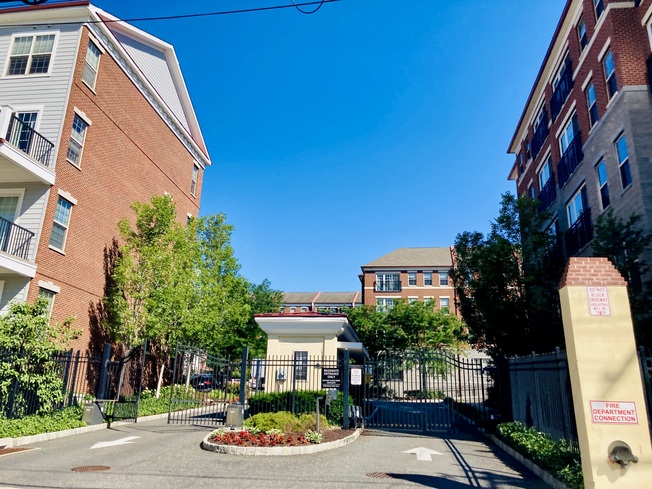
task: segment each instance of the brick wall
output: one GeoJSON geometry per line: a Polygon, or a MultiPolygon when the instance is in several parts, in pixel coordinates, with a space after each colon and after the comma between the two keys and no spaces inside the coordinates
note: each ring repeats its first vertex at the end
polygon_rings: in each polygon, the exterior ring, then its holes
{"type": "Polygon", "coordinates": [[[89,306],[102,298],[105,281],[103,261],[104,249],[118,236],[117,221],[124,217],[134,220],[130,206],[136,201],[149,201],[152,196],[168,192],[174,197],[180,222],[185,222],[187,213],[198,216],[202,174],[200,169],[195,198],[189,193],[194,159],[141,93],[108,54],[102,54],[95,91],[91,90],[81,79],[88,42],[88,31],[84,29],[62,132],[56,167],[56,182],[50,193],[36,260],[38,265],[37,276],[30,285],[29,301],[38,295],[38,280],[50,281],[61,288],[54,302],[53,320],[60,321],[69,316],[76,316],[74,326],[85,331],[75,346],[85,348],[89,340],[89,306]],[[77,199],[77,205],[73,206],[64,254],[48,248],[59,188],[77,199]],[[93,122],[87,131],[80,168],[67,161],[65,157],[76,107],[93,122]]]}

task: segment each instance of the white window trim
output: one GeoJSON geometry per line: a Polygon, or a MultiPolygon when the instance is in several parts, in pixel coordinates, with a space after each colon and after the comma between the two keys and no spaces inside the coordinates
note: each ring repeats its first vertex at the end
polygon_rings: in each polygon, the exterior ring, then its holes
{"type": "Polygon", "coordinates": [[[2,301],[2,297],[4,288],[5,282],[4,280],[0,280],[0,302],[2,301]]]}
{"type": "Polygon", "coordinates": [[[562,121],[554,137],[558,140],[561,135],[572,119],[572,117],[576,114],[576,110],[577,100],[575,99],[568,109],[565,116],[561,121],[562,121]]]}
{"type": "Polygon", "coordinates": [[[38,284],[39,288],[42,288],[50,291],[56,294],[60,293],[61,288],[53,283],[49,281],[38,280],[38,284]]]}
{"type": "Polygon", "coordinates": [[[609,37],[605,42],[599,53],[597,57],[597,60],[602,64],[603,60],[611,46],[611,37],[609,37]]]}
{"type": "MultiPolygon", "coordinates": [[[[57,252],[65,255],[65,245],[66,245],[72,217],[72,213],[73,209],[71,209],[67,225],[66,226],[66,231],[64,236],[64,240],[62,244],[62,248],[59,248],[50,244],[51,235],[52,231],[50,232],[50,236],[48,239],[48,248],[57,252]]],[[[55,215],[56,213],[56,205],[58,205],[58,199],[59,197],[70,202],[73,206],[73,207],[77,205],[77,200],[73,198],[70,194],[58,188],[58,195],[57,202],[55,205],[55,215]]],[[[53,227],[56,222],[55,218],[53,216],[53,227]]]]}
{"type": "MultiPolygon", "coordinates": [[[[70,159],[66,156],[66,161],[67,161],[77,168],[81,169],[81,161],[83,160],[83,156],[88,129],[92,126],[92,122],[85,113],[76,107],[74,107],[74,114],[87,124],[87,126],[85,129],[83,137],[83,141],[80,142],[75,139],[75,140],[81,147],[79,157],[79,161],[75,162],[70,159]]],[[[73,132],[73,128],[71,126],[70,138],[72,139],[73,132]]],[[[66,147],[66,152],[68,151],[68,147],[66,147]]],[[[70,145],[70,140],[67,144],[70,145]]],[[[73,119],[73,126],[74,124],[74,117],[73,119]]]]}
{"type": "Polygon", "coordinates": [[[199,177],[199,169],[200,169],[199,165],[195,162],[194,164],[193,162],[193,167],[191,175],[191,192],[190,192],[193,197],[196,197],[197,192],[197,188],[199,177]]]}
{"type": "Polygon", "coordinates": [[[81,79],[82,83],[88,87],[95,94],[95,89],[97,82],[97,78],[99,73],[102,56],[106,53],[104,51],[95,40],[90,35],[87,47],[87,53],[84,60],[84,67],[82,70],[82,75],[81,79]],[[93,81],[94,82],[92,86],[83,79],[83,75],[86,67],[88,55],[88,50],[91,43],[97,48],[100,53],[98,60],[97,68],[95,70],[95,75],[93,81]]]}
{"type": "Polygon", "coordinates": [[[552,87],[554,81],[563,68],[566,60],[569,55],[570,57],[569,48],[569,38],[566,38],[564,44],[560,48],[558,52],[559,53],[556,58],[553,65],[555,67],[551,71],[546,83],[552,87]]]}
{"type": "Polygon", "coordinates": [[[586,91],[586,89],[591,82],[593,78],[593,70],[590,70],[584,81],[581,86],[582,91],[586,91]]]}
{"type": "Polygon", "coordinates": [[[439,307],[440,311],[443,307],[445,307],[449,309],[451,308],[450,301],[450,296],[440,296],[439,299],[439,307]],[[448,301],[448,306],[442,306],[442,302],[441,304],[442,299],[447,299],[448,301]]]}
{"type": "Polygon", "coordinates": [[[4,66],[2,78],[14,79],[17,78],[34,78],[47,77],[51,76],[52,68],[54,63],[53,63],[58,45],[60,30],[47,30],[45,31],[26,31],[13,33],[9,43],[9,47],[4,66]],[[50,61],[47,73],[26,74],[14,75],[8,75],[7,72],[9,67],[11,56],[11,52],[15,38],[20,37],[28,37],[26,36],[34,37],[42,35],[48,35],[53,33],[55,36],[50,57],[50,61]]]}

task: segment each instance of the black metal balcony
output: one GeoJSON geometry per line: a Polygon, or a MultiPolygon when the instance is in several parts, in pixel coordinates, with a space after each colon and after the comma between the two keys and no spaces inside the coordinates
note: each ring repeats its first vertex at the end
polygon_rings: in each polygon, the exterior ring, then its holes
{"type": "Polygon", "coordinates": [[[541,190],[537,198],[540,202],[538,209],[540,213],[546,211],[554,201],[556,197],[556,188],[554,174],[551,174],[551,177],[541,190]]]}
{"type": "Polygon", "coordinates": [[[548,117],[546,108],[544,106],[543,110],[543,114],[539,122],[539,124],[534,134],[532,139],[531,146],[532,157],[536,158],[538,154],[545,142],[548,136],[549,132],[548,121],[548,117]]]}
{"type": "Polygon", "coordinates": [[[374,282],[374,292],[400,292],[402,289],[400,280],[398,281],[392,281],[374,282]]]}
{"type": "Polygon", "coordinates": [[[53,150],[54,144],[48,140],[30,126],[19,119],[16,115],[12,115],[5,140],[22,151],[47,168],[51,168],[51,157],[53,150]]]}
{"type": "Polygon", "coordinates": [[[572,141],[562,156],[557,166],[557,171],[559,187],[561,189],[566,183],[570,177],[582,161],[583,157],[581,138],[580,133],[577,133],[572,141]]]}
{"type": "Polygon", "coordinates": [[[35,234],[1,217],[0,218],[0,251],[4,252],[22,259],[27,260],[31,241],[35,234]]]}
{"type": "Polygon", "coordinates": [[[559,81],[553,93],[550,103],[552,120],[556,120],[573,87],[572,68],[572,63],[569,57],[567,59],[559,81]]]}
{"type": "Polygon", "coordinates": [[[574,224],[569,229],[564,235],[566,248],[566,253],[569,257],[573,256],[591,241],[593,236],[592,224],[590,214],[590,209],[585,209],[574,224]]]}

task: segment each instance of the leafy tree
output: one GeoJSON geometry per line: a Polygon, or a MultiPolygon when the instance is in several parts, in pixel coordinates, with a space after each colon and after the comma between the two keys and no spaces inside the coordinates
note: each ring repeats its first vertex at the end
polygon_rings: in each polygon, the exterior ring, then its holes
{"type": "Polygon", "coordinates": [[[405,300],[400,300],[388,311],[377,311],[373,306],[362,306],[348,309],[346,313],[354,329],[371,356],[375,356],[381,353],[389,353],[409,349],[451,347],[457,346],[464,339],[464,325],[456,316],[441,310],[435,310],[433,301],[424,302],[418,301],[411,303],[405,300]]]}
{"type": "Polygon", "coordinates": [[[455,238],[455,264],[451,274],[456,288],[461,314],[469,329],[473,343],[495,354],[511,355],[526,354],[532,351],[548,351],[564,342],[557,290],[557,285],[564,265],[556,250],[556,237],[544,231],[544,225],[549,216],[537,211],[538,202],[528,198],[518,198],[506,192],[502,197],[499,217],[492,223],[490,233],[486,236],[478,232],[463,232],[455,238]]]}
{"type": "Polygon", "coordinates": [[[0,410],[0,417],[17,417],[36,413],[40,414],[52,411],[64,397],[59,363],[54,360],[54,355],[62,351],[70,339],[74,338],[79,333],[71,329],[72,318],[61,324],[50,324],[48,317],[48,299],[40,298],[34,303],[12,303],[6,315],[0,317],[0,399],[7,401],[2,403],[4,410],[0,410]]]}
{"type": "Polygon", "coordinates": [[[614,265],[626,280],[637,343],[642,346],[652,347],[652,299],[649,295],[650,283],[643,280],[649,271],[649,267],[643,258],[652,243],[652,235],[643,231],[640,227],[641,215],[633,214],[626,220],[615,217],[611,210],[597,218],[594,228],[595,232],[592,244],[594,256],[607,257],[614,265]]]}
{"type": "Polygon", "coordinates": [[[282,293],[272,290],[268,280],[259,285],[253,285],[240,275],[240,266],[235,257],[231,242],[232,226],[226,223],[226,216],[219,214],[190,220],[185,226],[177,220],[175,204],[169,195],[152,198],[151,203],[135,203],[132,207],[136,215],[134,227],[127,218],[120,221],[119,226],[122,241],[111,276],[111,282],[115,285],[105,295],[107,325],[114,341],[124,345],[127,352],[149,340],[150,347],[159,359],[159,368],[177,342],[199,345],[214,354],[239,358],[243,345],[249,345],[255,352],[264,351],[266,338],[253,319],[253,313],[277,311],[282,303],[282,293]]]}

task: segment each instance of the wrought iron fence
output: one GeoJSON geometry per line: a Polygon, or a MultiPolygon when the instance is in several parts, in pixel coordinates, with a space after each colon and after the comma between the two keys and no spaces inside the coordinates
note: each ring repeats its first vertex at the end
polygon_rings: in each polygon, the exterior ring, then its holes
{"type": "Polygon", "coordinates": [[[52,164],[51,157],[53,152],[54,144],[47,139],[35,130],[28,124],[20,120],[17,116],[12,115],[6,136],[6,140],[19,149],[33,158],[44,166],[50,168],[52,164]]]}
{"type": "Polygon", "coordinates": [[[22,227],[17,225],[6,219],[0,217],[0,250],[14,256],[27,260],[28,258],[31,240],[34,236],[34,233],[22,227]]]}

